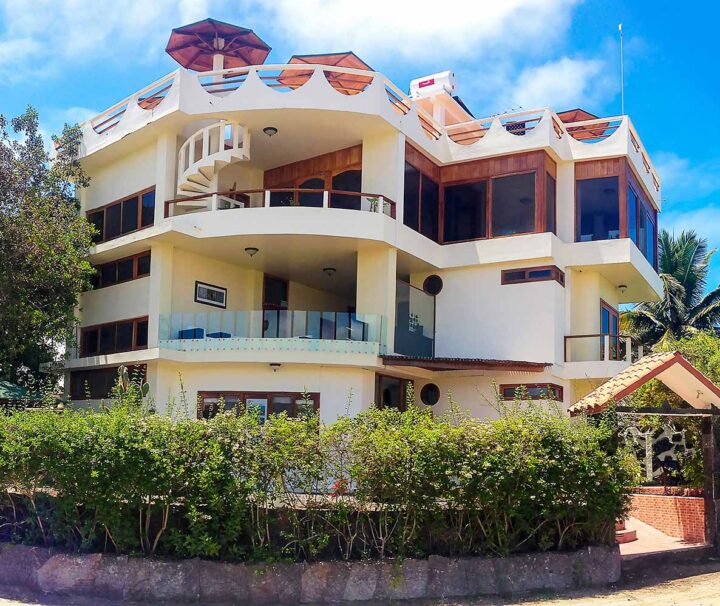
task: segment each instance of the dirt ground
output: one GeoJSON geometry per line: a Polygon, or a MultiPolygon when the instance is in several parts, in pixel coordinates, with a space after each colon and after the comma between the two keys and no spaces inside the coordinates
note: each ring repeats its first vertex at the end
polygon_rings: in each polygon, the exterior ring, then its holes
{"type": "MultiPolygon", "coordinates": [[[[669,565],[658,567],[649,572],[639,573],[624,579],[618,585],[604,589],[585,590],[565,593],[561,595],[541,594],[504,599],[439,600],[401,603],[410,606],[601,606],[720,606],[720,560],[712,560],[701,563],[669,565]]],[[[0,606],[122,606],[116,603],[68,598],[50,598],[32,595],[12,588],[0,587],[0,606]]],[[[388,604],[376,604],[372,606],[388,606],[388,604]]]]}

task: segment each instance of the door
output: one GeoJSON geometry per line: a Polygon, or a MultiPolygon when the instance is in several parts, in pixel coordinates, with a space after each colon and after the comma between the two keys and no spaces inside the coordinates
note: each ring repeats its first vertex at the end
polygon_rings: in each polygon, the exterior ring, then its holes
{"type": "Polygon", "coordinates": [[[619,360],[619,317],[618,312],[604,301],[601,300],[601,330],[600,359],[605,360],[605,340],[604,335],[609,335],[610,350],[609,355],[609,360],[619,360]]]}
{"type": "Polygon", "coordinates": [[[263,338],[286,338],[290,336],[290,326],[288,308],[288,300],[289,286],[287,280],[264,275],[263,300],[263,338]]]}

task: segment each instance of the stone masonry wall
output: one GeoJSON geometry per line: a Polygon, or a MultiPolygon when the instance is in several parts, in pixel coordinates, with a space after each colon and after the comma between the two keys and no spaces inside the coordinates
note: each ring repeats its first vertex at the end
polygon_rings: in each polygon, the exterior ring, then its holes
{"type": "Polygon", "coordinates": [[[706,543],[705,530],[705,506],[703,497],[690,497],[665,495],[633,494],[630,515],[672,537],[679,538],[692,543],[706,543]]]}
{"type": "Polygon", "coordinates": [[[466,558],[454,559],[432,556],[426,560],[408,559],[401,561],[320,562],[307,564],[246,565],[198,560],[169,561],[97,554],[83,555],[59,553],[43,548],[0,544],[0,585],[22,586],[45,593],[155,603],[165,601],[176,603],[210,604],[219,602],[242,603],[246,605],[349,602],[376,599],[438,598],[518,593],[534,590],[560,590],[613,583],[620,578],[620,555],[617,547],[590,547],[576,552],[520,555],[506,558],[466,558]]]}

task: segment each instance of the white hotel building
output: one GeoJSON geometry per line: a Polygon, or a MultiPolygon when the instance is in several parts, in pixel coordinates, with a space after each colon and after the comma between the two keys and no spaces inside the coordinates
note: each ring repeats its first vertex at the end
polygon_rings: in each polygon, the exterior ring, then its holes
{"type": "MultiPolygon", "coordinates": [[[[200,415],[213,414],[221,395],[227,408],[252,401],[269,413],[285,410],[294,415],[303,393],[309,394],[325,422],[376,405],[404,407],[408,385],[412,384],[416,400],[444,411],[451,399],[480,417],[493,414],[493,380],[508,399],[521,384],[535,397],[549,390],[566,408],[643,354],[631,339],[618,333],[618,305],[658,299],[663,289],[656,270],[661,185],[629,116],[598,118],[581,110],[557,113],[548,108],[476,119],[455,94],[454,76],[449,72],[413,81],[409,95],[350,53],[295,57],[283,65],[256,64],[212,70],[230,62],[227,25],[208,20],[192,26],[215,31],[215,54],[206,72],[180,68],[85,123],[80,159],[92,182],[81,193],[82,211],[100,232],[89,256],[98,273],[94,288],[81,296],[78,346],[65,361],[67,395],[78,404],[106,397],[120,364],[144,370],[158,410],[180,399],[181,385],[200,415]]],[[[248,30],[237,29],[253,50],[264,44],[248,30]]]]}

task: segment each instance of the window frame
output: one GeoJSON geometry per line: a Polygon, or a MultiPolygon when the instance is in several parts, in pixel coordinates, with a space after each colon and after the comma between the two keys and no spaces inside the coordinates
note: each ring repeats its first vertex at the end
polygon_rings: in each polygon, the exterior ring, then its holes
{"type": "Polygon", "coordinates": [[[146,274],[139,275],[138,270],[139,259],[146,256],[151,257],[151,249],[143,252],[128,256],[94,266],[92,267],[96,272],[98,282],[98,286],[92,288],[92,290],[97,290],[133,281],[138,279],[145,278],[150,276],[150,271],[146,274]],[[131,278],[122,280],[117,280],[111,284],[103,285],[102,278],[102,270],[107,267],[114,265],[116,266],[115,271],[116,277],[118,271],[117,264],[130,259],[133,259],[133,274],[131,278]]]}
{"type": "Polygon", "coordinates": [[[414,380],[403,377],[399,377],[383,373],[375,373],[375,400],[374,405],[379,409],[384,409],[385,407],[382,401],[381,394],[382,379],[392,379],[400,382],[400,395],[401,399],[398,408],[399,412],[405,412],[407,409],[407,401],[408,387],[412,384],[414,390],[414,380]]]}
{"type": "Polygon", "coordinates": [[[313,411],[317,413],[320,409],[320,392],[314,392],[262,391],[248,391],[226,390],[215,391],[199,390],[196,395],[196,416],[198,420],[208,420],[217,415],[219,411],[215,411],[214,415],[207,417],[204,416],[204,398],[237,397],[241,406],[244,407],[245,403],[248,398],[257,399],[268,399],[268,404],[267,417],[274,413],[270,411],[271,399],[274,397],[292,397],[293,415],[289,418],[297,418],[297,401],[307,395],[313,402],[313,411]]]}
{"type": "MultiPolygon", "coordinates": [[[[144,226],[142,224],[142,212],[143,208],[142,199],[145,194],[156,191],[156,186],[154,185],[134,193],[129,194],[104,205],[84,211],[87,220],[92,223],[89,216],[102,213],[103,219],[102,223],[103,227],[102,239],[93,242],[95,245],[114,240],[123,236],[143,230],[153,226],[155,222],[154,217],[152,222],[144,226]],[[137,228],[126,232],[122,232],[123,203],[136,198],[137,206],[137,228]],[[120,233],[108,239],[107,234],[108,227],[107,222],[107,213],[109,209],[116,206],[120,206],[120,233]]],[[[155,201],[155,208],[157,208],[157,198],[155,201]]]]}
{"type": "Polygon", "coordinates": [[[148,345],[137,345],[138,328],[138,324],[144,322],[149,322],[149,316],[138,317],[91,325],[80,327],[79,357],[82,358],[92,357],[148,349],[148,345]],[[132,323],[132,347],[128,349],[118,349],[116,348],[111,351],[100,352],[101,333],[101,329],[113,326],[115,327],[115,344],[117,344],[117,325],[132,323]],[[96,349],[94,353],[86,354],[87,334],[91,331],[97,331],[96,344],[96,349]]]}
{"type": "Polygon", "coordinates": [[[546,389],[548,393],[545,395],[549,396],[549,391],[550,389],[554,390],[555,397],[544,398],[540,395],[536,396],[529,396],[529,400],[537,401],[539,400],[548,399],[551,401],[560,402],[564,402],[564,388],[558,384],[547,382],[542,382],[540,383],[528,383],[506,384],[500,384],[498,387],[498,393],[500,398],[504,401],[513,401],[515,398],[515,393],[518,388],[524,387],[527,389],[534,388],[532,389],[542,388],[546,389]],[[504,392],[509,389],[512,389],[512,397],[506,396],[504,392]]]}
{"type": "MultiPolygon", "coordinates": [[[[90,381],[83,375],[88,375],[92,373],[102,373],[109,374],[111,371],[113,375],[113,385],[117,376],[117,372],[120,366],[114,366],[110,367],[75,369],[70,371],[68,385],[68,394],[71,401],[86,401],[84,387],[90,381]],[[82,384],[83,392],[79,393],[77,383],[82,377],[82,384]],[[80,398],[74,396],[80,393],[80,398]]],[[[131,378],[140,370],[143,374],[143,380],[147,380],[147,364],[137,364],[128,366],[128,372],[131,378]]],[[[106,395],[90,398],[91,400],[104,399],[111,395],[112,385],[106,395]]]]}
{"type": "Polygon", "coordinates": [[[555,281],[563,287],[565,287],[565,273],[554,265],[547,265],[543,266],[510,269],[501,270],[501,285],[506,285],[521,284],[537,282],[555,281]],[[537,271],[545,271],[547,270],[553,271],[553,275],[545,277],[530,277],[530,272],[537,271]],[[508,274],[524,272],[525,276],[521,279],[516,279],[508,278],[508,274]]]}

